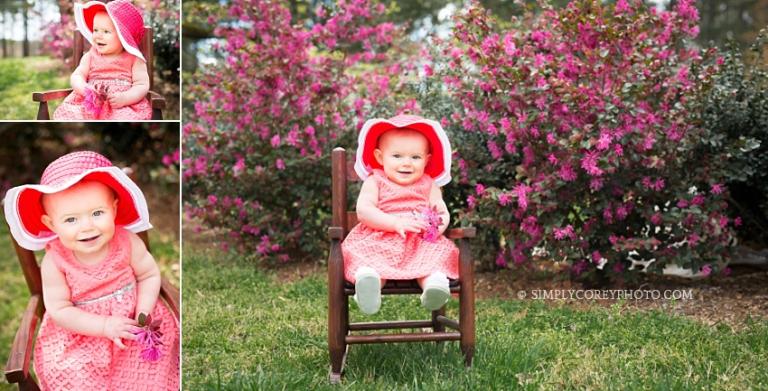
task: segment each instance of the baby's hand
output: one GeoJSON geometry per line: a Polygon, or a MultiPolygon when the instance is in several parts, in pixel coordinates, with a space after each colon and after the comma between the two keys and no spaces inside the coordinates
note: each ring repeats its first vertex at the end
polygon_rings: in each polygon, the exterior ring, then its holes
{"type": "Polygon", "coordinates": [[[116,316],[110,316],[105,319],[103,329],[103,336],[111,340],[121,349],[125,349],[126,347],[122,342],[123,338],[132,340],[137,338],[133,333],[136,328],[137,322],[134,320],[126,317],[116,316]]]}
{"type": "Polygon", "coordinates": [[[125,94],[118,92],[117,93],[113,93],[108,96],[107,99],[109,101],[111,108],[116,109],[121,108],[129,105],[134,102],[129,102],[125,94]]]}
{"type": "Polygon", "coordinates": [[[422,232],[427,227],[426,223],[422,220],[408,217],[398,217],[395,226],[395,230],[401,237],[405,238],[407,232],[418,233],[422,232]]]}

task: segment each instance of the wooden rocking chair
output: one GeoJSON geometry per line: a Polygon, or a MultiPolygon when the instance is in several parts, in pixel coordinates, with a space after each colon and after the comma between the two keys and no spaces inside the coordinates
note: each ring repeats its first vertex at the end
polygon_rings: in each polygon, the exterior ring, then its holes
{"type": "MultiPolygon", "coordinates": [[[[153,73],[153,33],[151,27],[145,26],[143,39],[140,44],[140,50],[147,62],[147,67],[150,83],[150,91],[146,94],[152,108],[152,120],[163,120],[162,111],[166,106],[166,101],[161,95],[153,91],[154,86],[153,73]]],[[[37,116],[37,120],[50,120],[48,102],[56,100],[63,99],[71,93],[73,89],[70,88],[66,89],[52,90],[41,92],[33,92],[32,96],[33,102],[39,102],[39,107],[37,116]]],[[[83,55],[90,47],[87,43],[82,35],[79,31],[74,31],[74,58],[72,70],[76,69],[80,62],[83,55]]]]}
{"type": "MultiPolygon", "coordinates": [[[[29,369],[35,342],[34,338],[37,324],[45,312],[43,297],[41,275],[40,269],[33,251],[25,249],[19,246],[15,239],[11,238],[29,289],[31,296],[22,317],[21,323],[14,339],[5,369],[5,377],[8,382],[17,384],[19,390],[39,390],[39,386],[29,374],[29,369]]],[[[163,277],[161,285],[160,296],[178,321],[179,318],[179,290],[163,277]]],[[[146,230],[138,234],[149,250],[148,235],[146,230]]]]}
{"type": "MultiPolygon", "coordinates": [[[[459,340],[466,366],[471,366],[475,344],[474,289],[473,261],[467,239],[475,237],[475,228],[471,227],[451,229],[445,233],[448,238],[458,240],[459,253],[459,279],[450,281],[450,292],[459,294],[459,321],[447,318],[445,314],[445,307],[432,312],[431,320],[411,320],[358,323],[349,323],[349,297],[355,293],[354,285],[345,280],[341,244],[347,234],[357,223],[356,211],[346,211],[347,201],[347,182],[360,180],[354,170],[352,165],[347,163],[346,154],[344,148],[335,148],[332,153],[332,225],[328,230],[331,243],[328,266],[329,296],[328,341],[331,364],[329,379],[331,383],[339,383],[345,362],[348,345],[357,344],[399,342],[446,341],[459,340]],[[365,331],[387,329],[406,329],[431,328],[432,332],[389,333],[360,335],[352,335],[352,331],[365,331]],[[455,330],[446,332],[446,327],[455,330]]],[[[402,281],[388,280],[382,289],[382,294],[417,294],[423,292],[415,280],[402,281]]]]}

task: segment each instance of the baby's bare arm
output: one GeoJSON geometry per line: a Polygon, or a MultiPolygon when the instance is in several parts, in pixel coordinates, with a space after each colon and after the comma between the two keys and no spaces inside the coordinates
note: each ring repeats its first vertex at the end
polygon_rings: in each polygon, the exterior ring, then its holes
{"type": "Polygon", "coordinates": [[[83,56],[78,66],[72,74],[70,79],[71,85],[74,91],[81,95],[85,95],[87,87],[87,81],[90,65],[90,53],[86,52],[83,56]]]}
{"type": "Polygon", "coordinates": [[[71,294],[64,275],[56,266],[51,255],[46,254],[41,265],[41,274],[43,286],[43,298],[46,310],[56,324],[61,327],[83,335],[98,337],[106,337],[112,339],[122,347],[119,338],[132,339],[136,337],[130,332],[136,323],[133,319],[115,316],[110,317],[93,314],[76,307],[71,301],[71,294]]]}
{"type": "Polygon", "coordinates": [[[158,299],[161,285],[161,277],[159,269],[153,257],[147,250],[143,242],[136,234],[130,233],[132,250],[131,253],[131,266],[138,282],[137,289],[137,300],[135,314],[136,318],[141,313],[150,314],[154,308],[158,299]]]}
{"type": "Polygon", "coordinates": [[[119,108],[137,103],[146,96],[149,90],[149,79],[147,67],[144,61],[137,59],[134,63],[132,69],[132,76],[133,82],[131,88],[123,92],[119,93],[111,94],[108,99],[112,108],[119,108]]]}
{"type": "Polygon", "coordinates": [[[433,183],[430,192],[430,201],[429,199],[430,206],[435,206],[439,214],[442,219],[442,222],[439,227],[439,231],[442,235],[447,228],[450,222],[450,215],[447,206],[444,201],[442,197],[441,189],[437,185],[433,183]]]}

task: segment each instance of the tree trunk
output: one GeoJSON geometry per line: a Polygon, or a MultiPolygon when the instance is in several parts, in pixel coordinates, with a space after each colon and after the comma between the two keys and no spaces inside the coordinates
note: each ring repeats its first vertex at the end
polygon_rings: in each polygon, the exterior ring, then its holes
{"type": "Polygon", "coordinates": [[[59,9],[61,15],[74,15],[74,2],[70,0],[58,0],[59,9]]]}
{"type": "Polygon", "coordinates": [[[4,11],[0,10],[0,34],[2,34],[2,36],[0,36],[0,41],[2,41],[2,58],[6,58],[7,56],[7,46],[5,34],[5,22],[6,20],[4,11]]]}
{"type": "Polygon", "coordinates": [[[25,3],[23,10],[24,33],[23,50],[22,57],[30,57],[30,46],[28,30],[29,6],[25,3]]]}

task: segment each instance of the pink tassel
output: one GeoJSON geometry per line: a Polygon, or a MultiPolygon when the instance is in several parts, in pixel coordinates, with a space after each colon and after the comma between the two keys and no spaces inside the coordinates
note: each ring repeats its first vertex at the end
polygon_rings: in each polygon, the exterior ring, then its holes
{"type": "Polygon", "coordinates": [[[109,90],[108,86],[97,85],[92,88],[86,88],[86,90],[83,104],[85,111],[91,115],[95,119],[101,119],[109,115],[111,108],[107,100],[109,90]]]}
{"type": "Polygon", "coordinates": [[[102,109],[103,101],[98,93],[93,90],[87,87],[85,93],[85,98],[83,104],[84,108],[89,114],[95,118],[99,118],[102,109]]]}
{"type": "Polygon", "coordinates": [[[160,360],[161,354],[159,347],[163,345],[161,339],[163,333],[159,331],[161,322],[160,320],[152,321],[151,315],[145,315],[143,312],[139,317],[139,323],[140,329],[133,332],[138,337],[137,342],[142,345],[142,350],[139,357],[148,362],[154,362],[160,360]]]}
{"type": "Polygon", "coordinates": [[[428,207],[423,208],[418,214],[419,217],[427,223],[427,228],[422,233],[422,238],[426,241],[433,243],[437,241],[440,236],[439,226],[442,222],[442,218],[434,205],[432,208],[428,207]]]}

